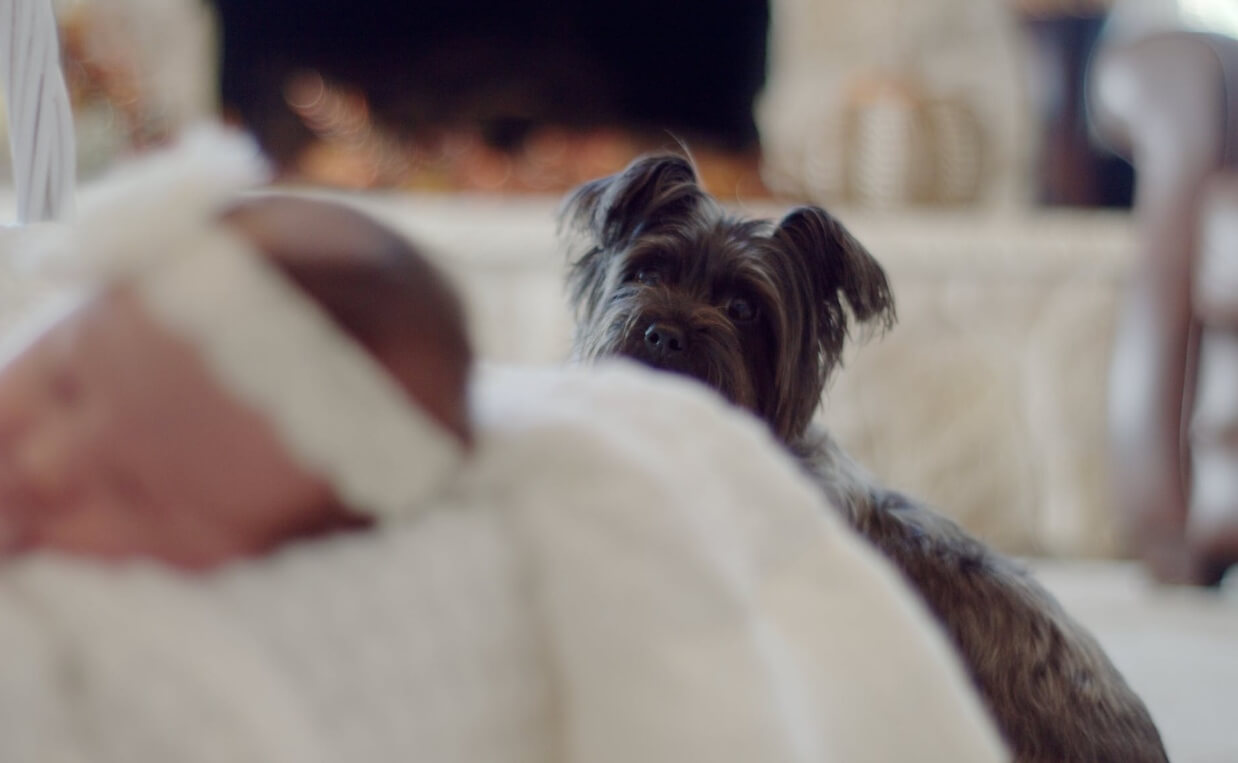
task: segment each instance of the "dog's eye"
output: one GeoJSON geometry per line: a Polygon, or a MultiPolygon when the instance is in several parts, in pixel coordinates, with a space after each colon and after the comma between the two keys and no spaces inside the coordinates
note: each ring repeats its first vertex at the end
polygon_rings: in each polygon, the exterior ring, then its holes
{"type": "Polygon", "coordinates": [[[741,297],[738,297],[731,300],[727,306],[727,313],[729,318],[735,322],[744,323],[754,320],[756,316],[756,309],[748,300],[741,297]]]}
{"type": "Polygon", "coordinates": [[[638,282],[644,285],[656,285],[662,281],[662,274],[656,267],[646,266],[638,269],[634,275],[634,279],[638,282]]]}

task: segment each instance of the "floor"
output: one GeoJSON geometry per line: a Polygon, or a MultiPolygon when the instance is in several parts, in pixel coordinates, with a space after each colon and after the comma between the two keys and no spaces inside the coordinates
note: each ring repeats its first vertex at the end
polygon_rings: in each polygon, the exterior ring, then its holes
{"type": "Polygon", "coordinates": [[[1129,682],[1143,698],[1158,725],[1172,761],[1176,763],[1233,763],[1238,760],[1238,726],[1235,722],[1235,710],[1238,706],[1238,574],[1232,573],[1219,590],[1171,588],[1153,584],[1136,564],[1119,562],[1037,561],[1033,565],[1040,579],[1056,594],[1066,608],[1095,634],[1129,682]]]}

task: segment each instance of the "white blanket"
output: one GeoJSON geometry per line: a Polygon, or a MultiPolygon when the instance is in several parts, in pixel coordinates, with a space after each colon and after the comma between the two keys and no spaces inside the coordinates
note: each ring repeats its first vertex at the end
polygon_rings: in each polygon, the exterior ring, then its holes
{"type": "Polygon", "coordinates": [[[609,369],[487,370],[476,388],[479,450],[455,490],[408,525],[296,546],[270,559],[237,565],[209,578],[188,578],[142,564],[112,570],[51,558],[23,561],[0,573],[0,761],[32,761],[562,761],[575,763],[721,761],[990,761],[1003,759],[1000,743],[941,635],[892,572],[841,525],[756,421],[736,413],[697,385],[617,365],[609,369]]]}

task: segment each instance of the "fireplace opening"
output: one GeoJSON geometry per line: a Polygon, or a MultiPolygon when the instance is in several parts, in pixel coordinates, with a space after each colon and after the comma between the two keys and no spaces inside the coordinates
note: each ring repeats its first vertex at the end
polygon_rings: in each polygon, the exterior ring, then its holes
{"type": "Polygon", "coordinates": [[[764,83],[769,12],[766,0],[534,0],[372,1],[330,0],[216,0],[222,32],[221,99],[227,112],[254,132],[266,151],[289,172],[350,184],[553,191],[620,165],[642,150],[679,146],[689,148],[707,172],[730,173],[756,191],[757,136],[752,103],[764,83]]]}

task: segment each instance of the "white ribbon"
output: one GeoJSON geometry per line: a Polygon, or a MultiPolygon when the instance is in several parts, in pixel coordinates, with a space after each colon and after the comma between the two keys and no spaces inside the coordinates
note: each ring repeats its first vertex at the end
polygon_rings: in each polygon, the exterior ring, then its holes
{"type": "Polygon", "coordinates": [[[194,345],[218,381],[237,398],[261,413],[299,463],[328,480],[348,506],[384,519],[409,515],[451,475],[462,456],[461,445],[408,399],[407,394],[370,353],[342,331],[308,296],[216,219],[223,205],[265,176],[265,166],[252,142],[235,134],[210,129],[192,134],[173,150],[139,160],[81,195],[81,215],[73,225],[31,228],[26,251],[43,271],[104,283],[130,279],[156,321],[194,345]]]}

